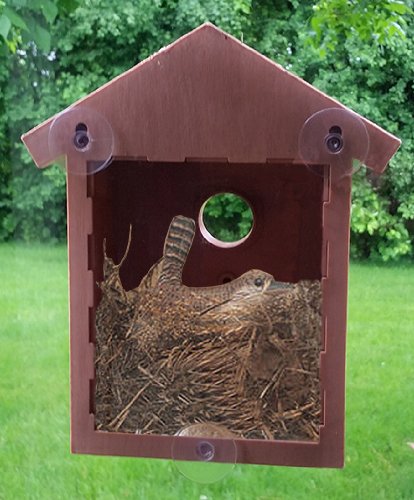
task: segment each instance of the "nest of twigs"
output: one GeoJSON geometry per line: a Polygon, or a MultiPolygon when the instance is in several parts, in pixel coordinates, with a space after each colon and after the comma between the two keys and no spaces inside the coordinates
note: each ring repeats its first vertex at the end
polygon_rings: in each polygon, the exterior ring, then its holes
{"type": "Polygon", "coordinates": [[[213,423],[222,426],[240,438],[291,440],[318,440],[319,434],[321,404],[320,397],[319,364],[321,323],[320,314],[321,291],[319,281],[303,281],[291,286],[286,307],[281,314],[276,301],[280,299],[271,295],[262,296],[260,308],[253,314],[246,314],[241,301],[239,311],[235,304],[223,327],[223,321],[211,322],[203,329],[202,323],[197,332],[182,330],[179,338],[162,344],[162,331],[155,349],[147,349],[130,333],[136,321],[137,295],[124,290],[119,277],[119,266],[105,255],[104,280],[101,284],[102,296],[96,315],[96,380],[95,417],[97,430],[147,434],[161,434],[174,435],[187,426],[197,423],[213,423]]]}
{"type": "MultiPolygon", "coordinates": [[[[296,284],[282,284],[274,281],[272,277],[260,271],[262,290],[259,294],[248,290],[253,276],[255,285],[259,283],[254,271],[250,271],[224,289],[220,287],[214,290],[183,287],[180,281],[168,286],[168,276],[174,277],[174,253],[188,252],[191,246],[192,220],[178,217],[174,219],[167,236],[163,259],[151,269],[136,290],[124,291],[119,275],[121,263],[117,265],[104,253],[104,279],[101,284],[102,298],[96,312],[96,373],[95,416],[97,429],[106,431],[174,435],[192,424],[218,424],[238,438],[292,440],[318,440],[321,406],[319,372],[321,317],[321,290],[319,281],[301,281],[296,284]],[[274,292],[264,287],[264,279],[276,284],[274,292]],[[186,241],[177,249],[180,231],[186,241]],[[166,270],[160,280],[163,262],[166,270]]],[[[186,259],[181,258],[180,267],[186,259]]]]}

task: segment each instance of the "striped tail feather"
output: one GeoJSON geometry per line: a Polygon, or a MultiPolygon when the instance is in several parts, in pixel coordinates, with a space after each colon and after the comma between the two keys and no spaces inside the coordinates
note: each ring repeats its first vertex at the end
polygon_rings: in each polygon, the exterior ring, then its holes
{"type": "Polygon", "coordinates": [[[191,247],[195,232],[195,224],[194,220],[180,215],[173,218],[171,223],[165,240],[163,256],[163,265],[159,281],[160,283],[171,282],[178,282],[180,285],[182,281],[182,272],[191,247]]]}

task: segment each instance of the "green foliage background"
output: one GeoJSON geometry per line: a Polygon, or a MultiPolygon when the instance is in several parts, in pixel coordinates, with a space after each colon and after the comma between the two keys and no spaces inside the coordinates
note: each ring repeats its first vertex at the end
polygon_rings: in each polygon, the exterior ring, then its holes
{"type": "Polygon", "coordinates": [[[59,241],[65,238],[65,182],[63,173],[56,168],[37,171],[20,142],[20,134],[52,115],[203,22],[209,20],[352,108],[403,139],[403,145],[384,176],[379,178],[361,173],[354,177],[351,247],[353,256],[359,258],[401,259],[414,257],[414,144],[413,140],[414,88],[414,20],[411,1],[318,0],[128,0],[118,3],[113,0],[0,0],[0,240],[13,239],[59,241]]]}
{"type": "Polygon", "coordinates": [[[220,240],[226,242],[235,242],[248,235],[253,225],[253,213],[247,202],[239,196],[232,193],[220,193],[210,198],[206,203],[203,210],[203,221],[206,228],[211,235],[220,240]]]}

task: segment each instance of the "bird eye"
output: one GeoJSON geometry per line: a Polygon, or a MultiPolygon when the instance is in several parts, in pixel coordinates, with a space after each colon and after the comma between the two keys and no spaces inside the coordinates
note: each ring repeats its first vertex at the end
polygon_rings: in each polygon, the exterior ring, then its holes
{"type": "Polygon", "coordinates": [[[263,279],[261,278],[256,278],[254,282],[255,286],[258,287],[262,287],[263,285],[263,279]]]}

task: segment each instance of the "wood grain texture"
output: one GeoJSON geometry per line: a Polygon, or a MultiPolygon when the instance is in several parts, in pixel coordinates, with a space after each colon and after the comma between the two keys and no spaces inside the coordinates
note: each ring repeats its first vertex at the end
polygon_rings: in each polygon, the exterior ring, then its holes
{"type": "MultiPolygon", "coordinates": [[[[346,109],[342,104],[329,97],[231,36],[208,23],[194,30],[73,105],[94,109],[103,115],[111,125],[115,136],[114,157],[146,158],[150,161],[183,161],[187,158],[224,158],[231,162],[264,162],[270,159],[300,160],[298,145],[300,130],[308,117],[325,108],[338,107],[346,109]]],[[[366,164],[377,172],[382,172],[401,143],[398,139],[364,118],[360,117],[367,128],[370,146],[366,164]]],[[[38,166],[43,167],[53,161],[48,146],[49,129],[52,118],[26,134],[22,138],[38,166]]],[[[68,149],[72,145],[69,130],[68,149]]]]}

